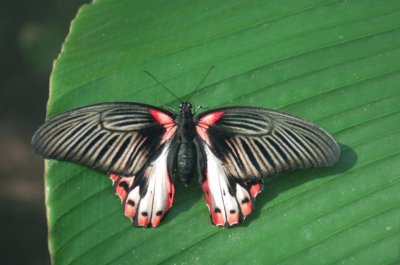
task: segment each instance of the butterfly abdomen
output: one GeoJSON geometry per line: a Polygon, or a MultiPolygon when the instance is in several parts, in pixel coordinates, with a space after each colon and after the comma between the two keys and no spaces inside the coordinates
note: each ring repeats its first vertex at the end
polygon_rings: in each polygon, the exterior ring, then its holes
{"type": "Polygon", "coordinates": [[[186,185],[190,184],[191,181],[193,177],[195,165],[195,161],[197,161],[197,158],[195,146],[193,142],[192,141],[188,141],[185,139],[183,139],[179,147],[177,155],[177,170],[180,177],[183,183],[186,185]]]}

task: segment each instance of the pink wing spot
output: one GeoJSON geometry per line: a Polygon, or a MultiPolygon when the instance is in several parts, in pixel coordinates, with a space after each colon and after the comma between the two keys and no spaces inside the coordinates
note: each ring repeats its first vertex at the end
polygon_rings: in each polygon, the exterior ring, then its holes
{"type": "Polygon", "coordinates": [[[214,225],[221,226],[225,225],[225,218],[223,214],[221,213],[215,213],[215,211],[212,215],[212,221],[214,225]]]}
{"type": "Polygon", "coordinates": [[[128,204],[125,205],[124,215],[132,219],[133,219],[136,213],[136,207],[128,204]]]}
{"type": "Polygon", "coordinates": [[[177,128],[176,126],[172,126],[174,127],[170,127],[166,128],[166,132],[164,134],[162,139],[162,143],[163,143],[167,140],[173,135],[174,135],[175,132],[177,128]]]}
{"type": "Polygon", "coordinates": [[[204,141],[209,145],[210,145],[210,141],[207,132],[208,127],[218,121],[224,113],[223,111],[218,111],[220,112],[216,112],[210,113],[201,118],[198,123],[196,127],[196,130],[198,134],[202,139],[204,141]]]}
{"type": "Polygon", "coordinates": [[[206,132],[206,129],[197,125],[196,128],[196,130],[198,134],[202,139],[204,141],[209,145],[210,145],[210,141],[208,136],[206,132]]]}
{"type": "Polygon", "coordinates": [[[175,132],[177,127],[173,118],[166,114],[160,111],[154,109],[150,109],[149,112],[157,122],[161,124],[166,130],[166,131],[163,136],[161,144],[162,143],[163,143],[171,137],[175,132]]]}
{"type": "Polygon", "coordinates": [[[246,216],[249,215],[252,211],[252,203],[250,199],[246,198],[246,200],[241,202],[240,206],[242,214],[244,215],[242,216],[246,216]]]}
{"type": "Polygon", "coordinates": [[[139,213],[138,222],[138,226],[147,227],[149,222],[149,220],[148,216],[144,216],[140,214],[139,213]]]}
{"type": "Polygon", "coordinates": [[[262,186],[259,182],[254,183],[256,184],[252,184],[252,186],[250,188],[250,192],[252,197],[254,198],[261,192],[262,186]]]}
{"type": "Polygon", "coordinates": [[[149,111],[150,113],[154,118],[158,122],[165,127],[164,125],[168,125],[168,127],[169,127],[173,126],[174,122],[173,118],[166,114],[160,111],[154,109],[150,109],[149,111]]]}
{"type": "Polygon", "coordinates": [[[224,113],[223,111],[219,111],[217,112],[213,112],[206,115],[199,120],[199,123],[202,123],[207,125],[211,125],[218,121],[224,113]]]}
{"type": "Polygon", "coordinates": [[[152,224],[152,227],[157,227],[160,223],[163,216],[163,215],[161,216],[157,216],[153,217],[151,224],[152,224]]]}
{"type": "Polygon", "coordinates": [[[239,214],[237,213],[229,213],[228,219],[228,223],[231,225],[233,225],[239,223],[239,214]]]}
{"type": "Polygon", "coordinates": [[[113,185],[119,178],[119,175],[115,174],[112,174],[112,172],[109,176],[109,178],[113,181],[113,185]]]}
{"type": "Polygon", "coordinates": [[[116,191],[122,202],[126,198],[128,190],[129,190],[133,183],[134,177],[121,177],[119,180],[119,181],[116,186],[116,191]]]}

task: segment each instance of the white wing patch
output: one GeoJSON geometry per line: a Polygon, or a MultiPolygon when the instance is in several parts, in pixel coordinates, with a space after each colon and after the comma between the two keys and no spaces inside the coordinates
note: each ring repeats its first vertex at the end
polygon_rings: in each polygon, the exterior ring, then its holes
{"type": "Polygon", "coordinates": [[[141,178],[136,182],[134,181],[135,177],[128,178],[126,177],[120,176],[117,184],[116,185],[115,174],[110,176],[113,180],[116,187],[116,192],[120,197],[124,204],[124,214],[128,217],[132,219],[135,225],[145,227],[157,227],[165,214],[172,205],[174,194],[174,187],[168,174],[167,165],[167,159],[170,143],[166,143],[161,153],[156,160],[146,167],[141,178]]]}
{"type": "MultiPolygon", "coordinates": [[[[223,163],[213,154],[208,145],[204,144],[206,159],[205,177],[202,185],[208,207],[210,212],[212,223],[219,226],[231,226],[241,222],[246,216],[252,212],[254,197],[258,194],[259,190],[255,193],[250,191],[254,184],[239,183],[238,179],[229,178],[223,168],[223,163]]],[[[259,182],[256,184],[261,188],[259,182]]]]}

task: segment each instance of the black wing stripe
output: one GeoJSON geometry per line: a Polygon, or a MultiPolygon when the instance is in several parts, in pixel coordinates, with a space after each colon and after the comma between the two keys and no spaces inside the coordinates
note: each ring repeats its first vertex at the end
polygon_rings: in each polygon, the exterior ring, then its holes
{"type": "Polygon", "coordinates": [[[235,128],[241,130],[246,129],[244,130],[253,131],[258,131],[259,129],[259,127],[253,124],[248,123],[244,123],[236,121],[231,121],[233,122],[225,123],[221,122],[220,124],[224,126],[230,126],[231,129],[235,128]]]}
{"type": "Polygon", "coordinates": [[[56,141],[64,136],[64,135],[69,133],[71,129],[75,128],[75,126],[71,127],[73,128],[66,128],[68,127],[62,128],[57,128],[57,130],[55,130],[53,134],[44,132],[42,138],[43,136],[43,145],[40,146],[45,153],[50,153],[50,151],[54,146],[54,141],[56,141]]]}
{"type": "Polygon", "coordinates": [[[255,142],[255,140],[251,141],[248,141],[248,144],[251,150],[253,158],[255,162],[255,165],[257,169],[257,174],[254,175],[253,177],[254,177],[260,174],[263,170],[263,169],[267,169],[269,172],[271,169],[271,168],[267,161],[263,156],[261,152],[257,146],[255,142]]]}
{"type": "Polygon", "coordinates": [[[237,169],[239,170],[243,168],[244,168],[244,164],[236,147],[234,141],[233,143],[229,142],[227,142],[229,146],[232,151],[232,153],[234,157],[234,161],[237,169]]]}
{"type": "MultiPolygon", "coordinates": [[[[72,121],[64,123],[60,122],[55,126],[51,123],[48,129],[47,127],[46,127],[43,133],[42,138],[44,139],[43,146],[49,147],[50,148],[54,147],[55,141],[61,141],[61,139],[65,139],[66,134],[67,135],[71,135],[71,131],[78,127],[82,124],[87,123],[88,125],[90,124],[94,124],[92,119],[84,119],[82,122],[78,123],[76,121],[72,121]]],[[[72,118],[68,116],[69,120],[72,118]]]]}
{"type": "Polygon", "coordinates": [[[121,159],[117,162],[115,163],[114,167],[115,171],[117,169],[122,169],[124,168],[130,171],[134,171],[134,167],[132,168],[128,167],[128,163],[130,158],[132,154],[136,153],[136,149],[135,148],[139,143],[140,136],[136,134],[137,135],[132,135],[131,140],[130,138],[130,143],[125,152],[121,157],[121,159]]]}
{"type": "Polygon", "coordinates": [[[245,164],[250,174],[248,177],[252,177],[258,175],[260,171],[259,166],[253,154],[253,151],[251,150],[249,145],[245,139],[241,138],[237,138],[237,143],[240,150],[240,155],[242,160],[246,162],[243,164],[245,164]]]}
{"type": "Polygon", "coordinates": [[[329,152],[331,152],[331,151],[330,147],[326,146],[326,144],[324,143],[317,144],[317,142],[307,135],[302,136],[307,140],[312,148],[318,152],[319,156],[325,165],[328,165],[329,157],[329,152]],[[321,148],[324,147],[324,149],[321,148]]]}
{"type": "Polygon", "coordinates": [[[106,139],[101,147],[95,154],[96,159],[95,157],[92,167],[93,165],[93,167],[100,162],[100,166],[102,164],[104,164],[103,157],[105,161],[106,160],[108,156],[109,152],[111,148],[117,140],[117,138],[120,136],[118,135],[109,134],[107,139],[106,139]]]}
{"type": "Polygon", "coordinates": [[[281,133],[290,144],[290,147],[294,150],[300,155],[297,159],[302,161],[305,167],[312,165],[313,158],[307,150],[302,142],[295,136],[289,131],[285,130],[280,130],[281,133]]]}
{"type": "Polygon", "coordinates": [[[109,171],[113,168],[118,168],[119,164],[120,163],[124,160],[122,159],[121,159],[127,150],[131,142],[132,137],[131,135],[127,135],[121,139],[122,143],[119,148],[115,148],[115,150],[112,156],[111,155],[112,160],[111,160],[109,169],[107,170],[109,171]]]}
{"type": "Polygon", "coordinates": [[[115,141],[113,142],[112,143],[106,151],[103,157],[99,161],[99,163],[109,165],[109,168],[107,170],[108,172],[110,167],[111,168],[113,164],[111,164],[119,150],[122,148],[123,140],[123,139],[125,135],[120,134],[115,136],[115,141]]]}
{"type": "Polygon", "coordinates": [[[68,145],[69,141],[73,140],[75,135],[85,128],[89,126],[87,123],[83,123],[73,127],[70,131],[66,131],[58,137],[53,139],[49,144],[50,150],[49,149],[50,155],[54,155],[55,152],[59,152],[60,150],[59,156],[63,157],[63,152],[62,154],[63,148],[64,146],[68,145]]]}
{"type": "MultiPolygon", "coordinates": [[[[146,140],[144,137],[139,140],[138,140],[136,145],[135,146],[134,151],[129,158],[129,160],[126,168],[133,171],[134,168],[136,168],[137,164],[141,163],[140,162],[140,158],[139,154],[141,153],[140,151],[142,147],[146,140]]],[[[144,155],[148,155],[146,154],[141,154],[144,155]]]]}
{"type": "MultiPolygon", "coordinates": [[[[324,155],[323,155],[318,151],[321,150],[314,147],[312,142],[311,142],[306,138],[307,134],[298,134],[298,138],[300,138],[301,142],[304,143],[304,148],[308,151],[309,151],[313,158],[316,164],[311,165],[314,166],[321,166],[326,165],[327,161],[324,155]]],[[[320,146],[329,153],[330,149],[328,145],[326,145],[326,142],[321,140],[321,138],[317,137],[314,133],[310,136],[312,137],[308,136],[309,140],[311,137],[315,139],[314,143],[318,141],[320,146]]],[[[290,135],[290,131],[286,131],[289,133],[290,135]]],[[[292,132],[291,134],[295,136],[292,132]]]]}
{"type": "Polygon", "coordinates": [[[279,167],[278,171],[280,171],[284,170],[288,171],[291,169],[287,161],[287,157],[286,155],[281,148],[275,141],[275,139],[271,137],[267,137],[266,139],[268,143],[268,144],[273,151],[277,159],[276,164],[280,166],[279,167]]]}
{"type": "Polygon", "coordinates": [[[239,157],[237,157],[237,153],[235,148],[233,147],[231,143],[227,141],[226,144],[227,148],[231,151],[228,151],[225,163],[229,164],[229,169],[235,171],[231,174],[237,175],[235,174],[239,174],[242,166],[239,166],[239,163],[241,163],[241,161],[239,157]]]}
{"type": "Polygon", "coordinates": [[[277,171],[275,169],[276,165],[274,160],[271,156],[270,152],[268,152],[265,146],[261,143],[259,139],[254,139],[254,142],[257,148],[261,153],[262,157],[266,159],[263,160],[267,172],[273,174],[277,171]]]}
{"type": "Polygon", "coordinates": [[[83,155],[88,153],[90,149],[92,149],[95,144],[102,138],[105,133],[106,132],[101,131],[97,126],[94,131],[90,134],[88,136],[86,139],[82,139],[80,144],[70,151],[70,156],[66,157],[66,159],[72,159],[76,157],[79,161],[81,160],[83,155]],[[86,140],[89,139],[91,140],[86,140]]]}
{"type": "Polygon", "coordinates": [[[68,130],[63,132],[65,133],[59,135],[59,137],[52,139],[53,140],[47,144],[50,148],[49,152],[51,157],[52,156],[56,156],[60,158],[65,158],[67,154],[71,152],[72,151],[72,147],[75,141],[79,141],[79,136],[80,136],[84,135],[86,131],[91,130],[89,129],[93,127],[92,124],[87,123],[89,124],[82,123],[82,125],[80,126],[74,126],[72,130],[68,130]]]}
{"type": "Polygon", "coordinates": [[[83,139],[89,136],[96,128],[97,127],[90,124],[89,124],[83,128],[78,132],[74,135],[65,141],[61,143],[61,146],[55,148],[58,148],[58,152],[61,157],[68,157],[69,154],[81,143],[82,143],[82,139],[83,139]]]}
{"type": "Polygon", "coordinates": [[[67,128],[72,124],[76,124],[76,120],[79,119],[86,120],[90,120],[90,119],[93,115],[93,113],[85,113],[87,114],[82,114],[71,116],[61,117],[63,118],[58,117],[54,118],[54,120],[46,126],[46,130],[39,132],[42,133],[53,134],[53,133],[55,129],[53,128],[67,128]]]}
{"type": "Polygon", "coordinates": [[[299,168],[303,168],[304,167],[304,163],[296,148],[292,148],[292,147],[286,138],[278,131],[273,134],[276,136],[275,139],[277,142],[279,146],[281,146],[284,151],[285,152],[288,159],[287,161],[291,169],[299,168]]]}
{"type": "Polygon", "coordinates": [[[221,125],[231,126],[232,123],[235,123],[241,125],[246,125],[250,124],[257,128],[259,130],[264,130],[265,125],[265,121],[263,120],[254,120],[254,118],[244,117],[230,117],[226,118],[222,118],[219,122],[220,126],[221,125]]]}
{"type": "Polygon", "coordinates": [[[86,147],[83,152],[77,154],[74,158],[75,160],[77,157],[78,163],[90,164],[89,163],[90,156],[85,155],[90,153],[91,150],[95,150],[97,146],[102,139],[106,134],[106,132],[100,131],[97,135],[96,137],[89,141],[87,146],[86,147]]]}
{"type": "Polygon", "coordinates": [[[327,142],[332,141],[325,133],[321,131],[321,129],[315,126],[311,127],[313,129],[305,127],[305,124],[299,124],[292,122],[289,124],[294,126],[288,126],[285,128],[286,130],[295,131],[302,135],[308,135],[316,141],[321,145],[323,145],[325,148],[328,147],[327,142]]]}
{"type": "Polygon", "coordinates": [[[276,174],[281,171],[282,171],[282,165],[276,152],[273,148],[268,142],[266,138],[261,138],[261,143],[266,151],[269,155],[271,158],[273,162],[273,166],[276,174]]]}
{"type": "Polygon", "coordinates": [[[80,137],[76,139],[75,143],[73,143],[65,155],[65,159],[66,158],[74,157],[79,150],[82,150],[86,142],[85,139],[91,139],[97,135],[98,131],[98,130],[97,126],[93,126],[88,130],[80,137]]]}
{"type": "MultiPolygon", "coordinates": [[[[244,154],[247,154],[247,160],[249,160],[249,165],[251,166],[251,170],[253,173],[252,177],[257,175],[257,171],[258,173],[261,169],[260,163],[258,158],[257,157],[257,153],[250,141],[248,141],[244,138],[240,138],[240,143],[243,148],[244,154]]],[[[242,156],[244,160],[245,158],[246,160],[246,156],[242,156]]]]}

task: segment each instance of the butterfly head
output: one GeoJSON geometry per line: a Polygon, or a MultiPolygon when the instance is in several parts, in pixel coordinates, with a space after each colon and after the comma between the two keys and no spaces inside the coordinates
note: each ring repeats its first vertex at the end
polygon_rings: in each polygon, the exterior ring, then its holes
{"type": "Polygon", "coordinates": [[[190,102],[186,101],[184,102],[182,102],[179,106],[181,113],[186,113],[191,112],[192,108],[192,104],[190,102]]]}

